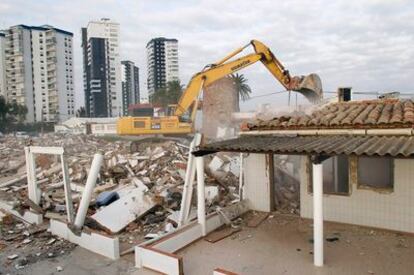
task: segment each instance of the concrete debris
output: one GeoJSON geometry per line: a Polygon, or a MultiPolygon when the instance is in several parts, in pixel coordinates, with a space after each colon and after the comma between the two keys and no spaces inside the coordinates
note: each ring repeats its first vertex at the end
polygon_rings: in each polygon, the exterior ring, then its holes
{"type": "MultiPolygon", "coordinates": [[[[189,150],[190,139],[186,138],[170,140],[148,139],[135,142],[124,140],[108,140],[92,136],[49,133],[26,139],[17,139],[10,135],[6,135],[1,139],[0,152],[0,205],[1,221],[0,250],[3,243],[11,247],[17,246],[32,247],[24,252],[28,265],[43,257],[57,257],[61,251],[68,252],[75,246],[54,236],[44,230],[44,225],[34,226],[22,223],[23,214],[29,210],[46,219],[54,219],[66,222],[67,213],[62,170],[59,156],[36,154],[36,172],[37,184],[42,193],[39,205],[28,199],[24,147],[29,145],[34,146],[60,146],[64,148],[64,158],[67,163],[74,210],[77,211],[91,166],[92,158],[98,150],[102,152],[104,160],[95,185],[85,222],[84,229],[113,235],[119,238],[120,242],[131,247],[149,238],[155,238],[172,231],[177,227],[189,150]],[[19,217],[7,214],[9,209],[19,213],[19,217]],[[23,232],[31,232],[28,236],[23,232]],[[6,209],[1,205],[8,205],[6,209]]],[[[223,207],[238,199],[239,154],[227,153],[219,153],[214,156],[205,156],[206,174],[206,188],[207,212],[212,213],[219,207],[223,207]]],[[[189,218],[194,218],[197,212],[192,210],[189,218]]],[[[196,198],[192,199],[192,205],[196,206],[196,198]]]]}
{"type": "Polygon", "coordinates": [[[13,255],[9,255],[7,258],[10,260],[13,260],[19,257],[18,256],[17,254],[11,254],[13,255]]]}
{"type": "Polygon", "coordinates": [[[300,200],[299,202],[300,192],[300,173],[299,169],[300,165],[300,157],[296,156],[279,155],[275,155],[274,159],[274,163],[275,193],[275,201],[277,208],[280,213],[299,214],[300,200]]]}

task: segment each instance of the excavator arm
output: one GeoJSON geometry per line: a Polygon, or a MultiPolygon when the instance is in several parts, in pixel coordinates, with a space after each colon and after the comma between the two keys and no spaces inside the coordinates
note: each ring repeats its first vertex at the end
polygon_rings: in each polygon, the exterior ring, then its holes
{"type": "MultiPolygon", "coordinates": [[[[312,102],[316,101],[322,98],[322,90],[320,78],[315,74],[311,74],[307,76],[299,76],[291,77],[289,73],[271,51],[271,50],[262,43],[256,40],[252,40],[249,44],[236,50],[221,60],[214,64],[207,66],[200,72],[194,75],[191,79],[187,87],[183,93],[179,101],[175,111],[175,116],[181,116],[192,106],[197,105],[198,96],[202,88],[221,78],[236,72],[259,61],[261,61],[276,79],[284,86],[286,90],[293,90],[301,93],[312,102]],[[231,61],[229,60],[241,52],[251,44],[256,52],[231,61]]],[[[193,109],[193,114],[195,113],[193,109]]]]}

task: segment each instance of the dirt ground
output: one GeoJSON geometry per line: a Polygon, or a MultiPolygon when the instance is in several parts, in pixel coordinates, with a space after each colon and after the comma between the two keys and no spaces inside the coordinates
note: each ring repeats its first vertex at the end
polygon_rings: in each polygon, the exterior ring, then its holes
{"type": "Polygon", "coordinates": [[[218,267],[243,275],[274,274],[408,274],[414,274],[414,236],[343,224],[325,223],[325,237],[330,238],[331,242],[325,241],[325,266],[321,268],[313,267],[312,240],[312,230],[311,221],[301,219],[296,216],[274,216],[265,221],[257,228],[245,228],[234,235],[215,243],[211,243],[201,240],[178,253],[184,257],[184,274],[195,274],[199,275],[212,274],[212,270],[218,267]]]}
{"type": "MultiPolygon", "coordinates": [[[[325,266],[321,268],[313,267],[312,242],[312,228],[310,220],[303,220],[296,216],[273,214],[256,228],[243,227],[242,231],[215,243],[210,243],[204,240],[200,240],[179,252],[184,257],[184,274],[197,275],[211,274],[215,268],[220,267],[243,275],[278,274],[401,274],[413,274],[414,266],[414,236],[410,235],[344,224],[325,223],[325,237],[332,241],[325,241],[325,266]]],[[[118,274],[151,275],[156,273],[148,270],[135,268],[133,254],[128,255],[117,261],[110,260],[81,248],[77,247],[68,254],[49,259],[47,258],[27,266],[23,269],[1,274],[118,274]],[[62,267],[63,271],[57,272],[57,266],[62,267]]],[[[6,256],[0,251],[0,257],[6,256]]]]}

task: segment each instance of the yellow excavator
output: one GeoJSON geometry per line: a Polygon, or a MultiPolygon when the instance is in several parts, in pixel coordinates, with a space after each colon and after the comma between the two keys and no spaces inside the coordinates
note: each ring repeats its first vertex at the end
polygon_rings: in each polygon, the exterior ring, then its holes
{"type": "Polygon", "coordinates": [[[147,134],[154,135],[186,134],[194,132],[194,123],[198,105],[198,98],[202,89],[215,81],[238,71],[259,61],[261,61],[276,79],[283,85],[286,90],[299,92],[307,98],[310,102],[315,102],[321,99],[323,95],[321,81],[317,74],[311,74],[307,76],[291,76],[281,63],[275,56],[268,47],[256,40],[252,40],[250,43],[234,51],[216,63],[206,66],[204,69],[193,76],[183,93],[177,105],[170,106],[166,116],[158,117],[121,117],[117,123],[117,131],[118,135],[143,135],[147,134]],[[250,46],[253,46],[255,52],[233,60],[231,59],[250,46]]]}

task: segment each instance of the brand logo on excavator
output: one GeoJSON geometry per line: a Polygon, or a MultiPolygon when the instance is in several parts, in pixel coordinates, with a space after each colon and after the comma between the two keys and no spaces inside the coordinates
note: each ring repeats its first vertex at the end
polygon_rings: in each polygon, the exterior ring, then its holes
{"type": "Polygon", "coordinates": [[[251,61],[250,60],[246,60],[240,63],[235,66],[231,67],[231,70],[234,71],[241,68],[246,66],[247,65],[251,63],[251,61]]]}

